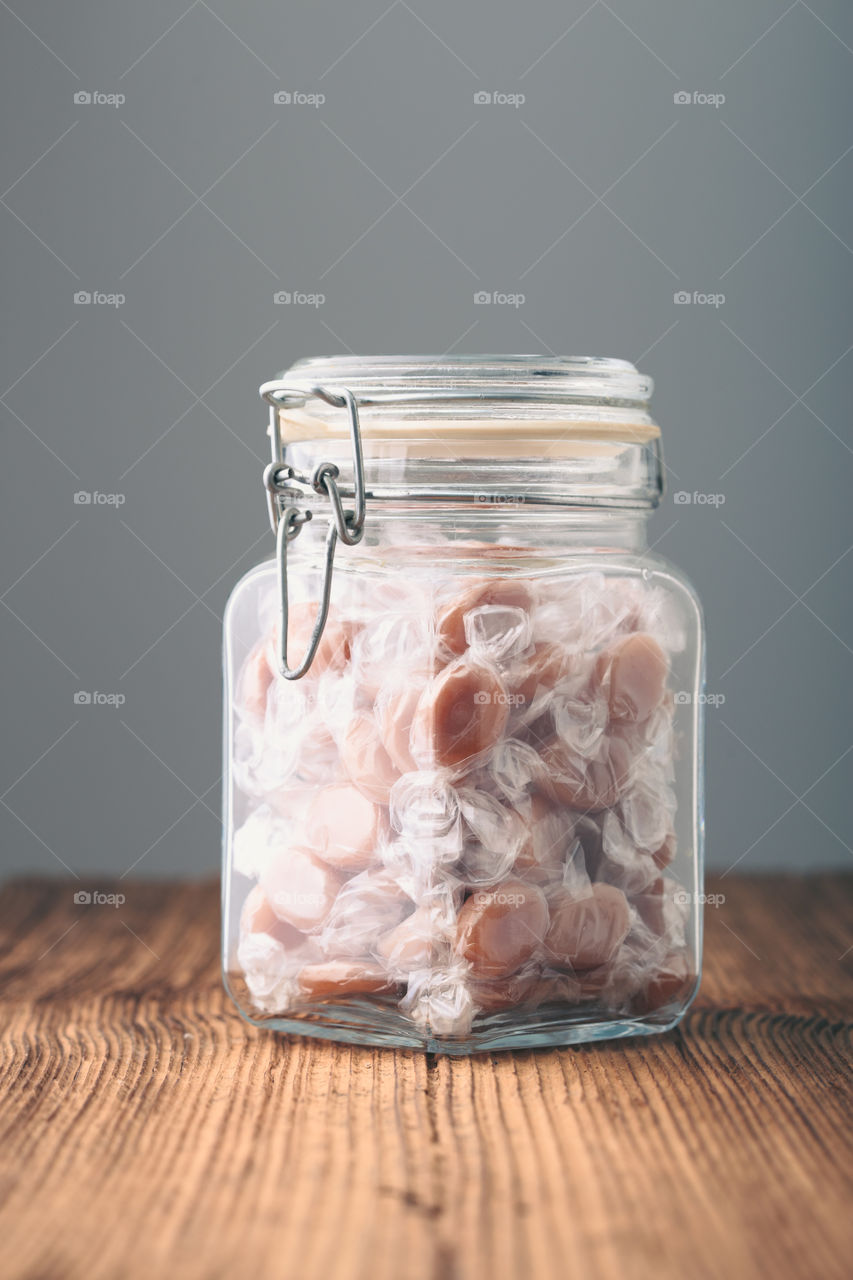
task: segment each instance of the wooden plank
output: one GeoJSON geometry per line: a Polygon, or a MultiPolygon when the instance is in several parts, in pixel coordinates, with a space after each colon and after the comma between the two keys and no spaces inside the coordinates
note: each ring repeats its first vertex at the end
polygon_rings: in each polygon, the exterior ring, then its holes
{"type": "Polygon", "coordinates": [[[186,1280],[238,1274],[330,1280],[610,1277],[847,1277],[853,1241],[848,1147],[853,877],[745,879],[732,876],[708,886],[727,900],[706,912],[706,972],[699,998],[678,1031],[648,1040],[452,1060],[284,1038],[252,1029],[230,1010],[217,969],[218,898],[216,885],[124,883],[124,905],[78,907],[68,884],[20,881],[0,893],[0,978],[3,1012],[0,1100],[0,1207],[5,1277],[181,1277],[186,1280]]]}

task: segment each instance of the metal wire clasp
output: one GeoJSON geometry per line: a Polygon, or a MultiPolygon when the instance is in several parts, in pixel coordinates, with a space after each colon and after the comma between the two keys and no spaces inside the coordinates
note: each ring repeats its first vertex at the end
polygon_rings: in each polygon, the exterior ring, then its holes
{"type": "Polygon", "coordinates": [[[262,384],[258,393],[270,406],[270,431],[272,458],[264,473],[271,523],[276,536],[276,555],[279,577],[281,615],[279,665],[282,677],[294,681],[305,675],[314,660],[328,616],[335,551],[338,538],[347,546],[355,546],[364,537],[365,491],[363,457],[357,401],[349,389],[315,386],[309,390],[288,388],[286,383],[275,381],[262,384]],[[354,510],[344,510],[337,483],[339,468],[333,462],[322,462],[315,467],[310,477],[297,471],[285,462],[279,413],[282,408],[302,405],[314,396],[337,408],[345,408],[348,414],[354,478],[354,510]],[[296,506],[297,499],[310,499],[312,492],[331,501],[332,511],[325,544],[325,562],[320,604],[306,652],[300,664],[291,668],[288,663],[288,612],[287,545],[297,537],[305,523],[313,518],[313,509],[296,506]]]}

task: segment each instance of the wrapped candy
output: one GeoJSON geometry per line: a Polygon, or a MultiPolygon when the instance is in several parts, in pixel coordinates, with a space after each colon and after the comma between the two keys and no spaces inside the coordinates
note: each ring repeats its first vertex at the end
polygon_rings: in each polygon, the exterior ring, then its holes
{"type": "MultiPolygon", "coordinates": [[[[541,1009],[590,1018],[664,1016],[690,988],[694,968],[688,950],[689,909],[669,868],[676,856],[672,659],[685,645],[684,626],[665,593],[632,576],[612,577],[593,569],[531,581],[520,575],[437,580],[424,543],[424,566],[403,583],[380,579],[334,605],[310,674],[296,685],[276,675],[277,630],[269,600],[259,610],[263,632],[249,648],[235,687],[234,771],[242,819],[231,840],[232,869],[253,883],[242,910],[236,956],[254,1008],[261,1014],[310,1019],[312,1011],[352,1002],[427,1038],[465,1040],[477,1027],[541,1009]]],[[[304,600],[290,608],[291,662],[307,642],[318,604],[304,600]]],[[[457,554],[482,558],[500,549],[461,543],[457,554]]]]}
{"type": "Polygon", "coordinates": [[[330,958],[370,958],[380,939],[399,925],[413,909],[413,901],[394,877],[385,870],[368,870],[359,873],[343,884],[335,899],[318,940],[325,955],[330,958]]]}

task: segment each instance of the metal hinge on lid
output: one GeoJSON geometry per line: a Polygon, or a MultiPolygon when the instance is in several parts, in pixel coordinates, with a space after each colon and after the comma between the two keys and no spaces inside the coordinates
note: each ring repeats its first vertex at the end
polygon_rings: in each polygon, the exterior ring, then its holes
{"type": "Polygon", "coordinates": [[[357,401],[349,389],[315,386],[309,390],[289,388],[285,382],[273,381],[262,385],[258,392],[270,406],[270,430],[272,458],[264,473],[272,529],[276,535],[276,555],[279,577],[281,615],[279,665],[281,675],[288,680],[299,680],[310,668],[321,640],[329,611],[333,564],[338,537],[347,546],[355,546],[364,537],[365,491],[362,446],[357,401]],[[344,510],[337,484],[340,469],[332,462],[320,462],[310,476],[295,469],[285,462],[279,414],[282,408],[300,406],[314,396],[334,407],[347,409],[352,450],[355,510],[344,510]],[[288,612],[287,547],[314,513],[311,507],[299,507],[296,502],[311,498],[312,493],[328,498],[333,508],[326,539],[324,572],[320,604],[306,652],[298,666],[290,667],[288,663],[288,612]]]}

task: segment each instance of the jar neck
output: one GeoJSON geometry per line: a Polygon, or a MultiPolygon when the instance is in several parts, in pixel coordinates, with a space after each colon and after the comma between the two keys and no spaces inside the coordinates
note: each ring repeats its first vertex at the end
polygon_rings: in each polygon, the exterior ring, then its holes
{"type": "MultiPolygon", "coordinates": [[[[420,562],[432,547],[442,559],[515,563],[528,557],[548,556],[639,555],[646,551],[649,510],[588,509],[542,506],[501,500],[473,505],[410,501],[403,503],[382,502],[369,505],[362,542],[347,553],[357,559],[379,557],[386,561],[390,553],[402,562],[410,557],[420,562]]],[[[302,544],[315,544],[319,553],[327,528],[324,516],[318,510],[316,518],[303,528],[302,544]]]]}

